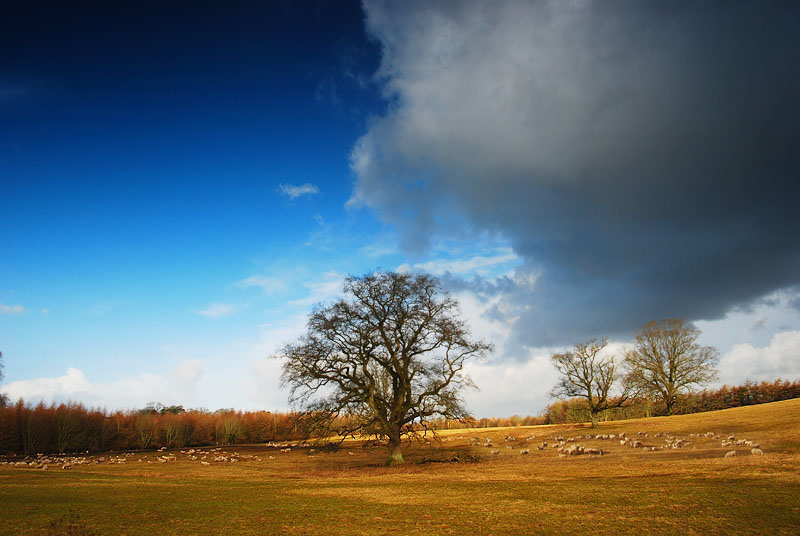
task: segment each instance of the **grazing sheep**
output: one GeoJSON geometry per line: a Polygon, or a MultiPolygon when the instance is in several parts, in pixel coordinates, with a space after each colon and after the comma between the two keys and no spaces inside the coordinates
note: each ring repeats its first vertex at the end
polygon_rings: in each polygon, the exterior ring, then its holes
{"type": "Polygon", "coordinates": [[[736,451],[729,451],[723,456],[726,458],[731,458],[736,456],[737,455],[736,451]]]}
{"type": "Polygon", "coordinates": [[[494,456],[499,455],[500,451],[500,449],[495,449],[491,451],[491,454],[494,456]]]}
{"type": "Polygon", "coordinates": [[[752,448],[751,451],[751,455],[762,456],[763,456],[764,452],[759,448],[752,448]]]}
{"type": "Polygon", "coordinates": [[[584,447],[580,445],[573,445],[564,450],[564,453],[568,455],[580,455],[584,454],[584,447]]]}
{"type": "Polygon", "coordinates": [[[209,466],[210,464],[210,463],[205,461],[201,461],[201,464],[205,466],[209,466]]]}
{"type": "Polygon", "coordinates": [[[524,449],[519,452],[523,455],[528,455],[529,453],[529,449],[524,449]]]}

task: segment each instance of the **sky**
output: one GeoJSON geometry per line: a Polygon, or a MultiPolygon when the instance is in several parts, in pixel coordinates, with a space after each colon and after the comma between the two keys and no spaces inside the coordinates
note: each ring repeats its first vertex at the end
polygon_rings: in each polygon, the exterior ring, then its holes
{"type": "Polygon", "coordinates": [[[280,362],[269,357],[303,333],[310,308],[339,298],[343,278],[377,269],[432,272],[458,301],[474,336],[494,342],[495,353],[468,369],[479,390],[465,393],[466,406],[478,417],[539,413],[551,400],[547,394],[557,379],[548,356],[579,341],[609,336],[609,352],[621,356],[637,329],[648,321],[683,316],[703,331],[699,343],[718,347],[720,379],[715,385],[800,378],[800,166],[796,153],[800,138],[800,7],[792,3],[531,1],[387,2],[355,2],[5,2],[0,9],[0,343],[5,369],[0,389],[14,399],[78,402],[107,409],[133,409],[154,402],[190,407],[286,410],[288,393],[279,386],[280,362]]]}

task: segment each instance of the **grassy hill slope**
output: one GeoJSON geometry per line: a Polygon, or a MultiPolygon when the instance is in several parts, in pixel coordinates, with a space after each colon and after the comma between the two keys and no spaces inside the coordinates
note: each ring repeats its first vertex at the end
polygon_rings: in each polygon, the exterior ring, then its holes
{"type": "Polygon", "coordinates": [[[430,444],[418,443],[407,449],[408,465],[394,468],[382,467],[386,449],[364,449],[357,443],[348,443],[336,454],[320,454],[301,447],[285,453],[263,447],[234,448],[190,453],[172,450],[169,462],[156,461],[167,453],[113,454],[127,463],[100,463],[97,455],[67,471],[52,463],[47,470],[0,464],[0,534],[202,534],[225,532],[239,534],[518,534],[800,534],[800,399],[775,403],[693,415],[601,423],[597,429],[577,425],[447,431],[430,444]],[[758,442],[765,455],[750,455],[750,446],[722,446],[729,436],[758,442]],[[563,450],[578,445],[605,451],[603,455],[566,455],[563,450]],[[213,461],[219,455],[239,462],[213,461]],[[663,448],[680,440],[681,448],[663,448]],[[628,440],[607,438],[624,433],[628,440]],[[449,463],[450,459],[479,461],[449,463]],[[733,449],[737,457],[723,457],[733,449]]]}

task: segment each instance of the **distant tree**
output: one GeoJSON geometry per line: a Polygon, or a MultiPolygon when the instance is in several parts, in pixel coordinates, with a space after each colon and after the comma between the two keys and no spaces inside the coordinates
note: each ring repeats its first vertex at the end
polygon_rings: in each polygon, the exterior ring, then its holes
{"type": "Polygon", "coordinates": [[[185,413],[185,408],[181,405],[173,405],[169,406],[161,406],[159,413],[163,415],[171,414],[176,415],[185,413]]]}
{"type": "Polygon", "coordinates": [[[612,396],[612,390],[618,379],[617,367],[613,357],[606,357],[599,355],[608,343],[607,338],[598,341],[595,339],[575,344],[572,351],[555,354],[551,356],[552,363],[560,375],[560,379],[551,392],[551,396],[567,399],[577,397],[584,399],[587,405],[593,427],[597,426],[597,415],[613,407],[620,407],[627,399],[627,394],[624,390],[616,396],[612,396]]]}
{"type": "Polygon", "coordinates": [[[360,277],[349,277],[344,284],[344,298],[327,307],[318,306],[309,317],[307,333],[296,342],[285,346],[277,357],[284,359],[282,381],[291,388],[290,400],[328,425],[341,424],[336,430],[342,437],[358,433],[374,434],[388,439],[389,464],[402,463],[401,438],[418,424],[426,427],[431,418],[463,419],[469,417],[460,399],[460,390],[473,384],[462,370],[469,359],[487,354],[492,348],[488,343],[470,340],[467,326],[458,316],[458,303],[444,292],[436,278],[425,274],[416,275],[391,272],[376,272],[360,277]]]}
{"type": "MultiPolygon", "coordinates": [[[[4,393],[0,392],[0,409],[6,406],[8,402],[8,397],[4,393]]],[[[0,351],[0,383],[4,377],[3,370],[4,365],[3,362],[3,355],[0,351]]]]}
{"type": "Polygon", "coordinates": [[[627,370],[625,381],[630,388],[663,402],[667,414],[672,414],[679,395],[683,392],[695,386],[702,386],[716,379],[717,375],[718,352],[715,347],[698,345],[695,341],[702,332],[681,318],[650,322],[641,328],[635,337],[634,347],[625,354],[624,363],[627,370]]]}

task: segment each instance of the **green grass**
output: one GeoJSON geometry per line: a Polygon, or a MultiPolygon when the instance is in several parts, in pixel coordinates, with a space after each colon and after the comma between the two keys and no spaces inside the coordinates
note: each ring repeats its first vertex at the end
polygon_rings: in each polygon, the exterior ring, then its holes
{"type": "Polygon", "coordinates": [[[255,447],[245,451],[262,459],[205,466],[179,455],[179,461],[170,463],[135,463],[144,454],[152,461],[154,453],[136,453],[126,465],[80,465],[67,472],[53,465],[48,471],[0,465],[0,534],[295,534],[520,534],[800,534],[800,400],[688,416],[602,423],[596,431],[573,427],[534,427],[446,432],[444,440],[431,446],[417,445],[407,450],[408,465],[392,468],[382,467],[386,449],[366,451],[351,443],[335,454],[310,456],[301,448],[284,455],[255,447]],[[707,431],[757,440],[766,454],[760,457],[746,455],[748,447],[722,448],[718,441],[692,437],[693,444],[681,450],[648,452],[621,446],[617,441],[581,440],[581,444],[598,446],[610,452],[607,456],[559,458],[555,449],[536,450],[535,445],[556,435],[668,431],[682,437],[707,431]],[[414,463],[427,458],[446,458],[458,453],[482,455],[480,463],[414,463]],[[491,437],[502,453],[492,457],[487,448],[471,446],[471,437],[491,437]],[[513,442],[514,448],[506,450],[505,435],[525,438],[533,433],[537,439],[513,442]],[[729,460],[722,457],[729,450],[738,450],[741,455],[729,460]],[[520,448],[532,449],[526,457],[519,453],[520,448]]]}

